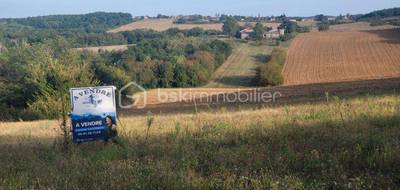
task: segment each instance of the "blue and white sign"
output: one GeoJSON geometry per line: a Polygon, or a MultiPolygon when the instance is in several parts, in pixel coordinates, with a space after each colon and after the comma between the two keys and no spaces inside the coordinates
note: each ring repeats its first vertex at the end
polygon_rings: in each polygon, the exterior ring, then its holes
{"type": "Polygon", "coordinates": [[[72,110],[71,114],[73,138],[74,142],[78,143],[83,142],[99,140],[107,140],[107,130],[110,125],[116,125],[116,121],[117,117],[116,111],[115,92],[116,88],[113,86],[105,86],[103,87],[96,87],[74,88],[70,89],[71,102],[72,110]]]}

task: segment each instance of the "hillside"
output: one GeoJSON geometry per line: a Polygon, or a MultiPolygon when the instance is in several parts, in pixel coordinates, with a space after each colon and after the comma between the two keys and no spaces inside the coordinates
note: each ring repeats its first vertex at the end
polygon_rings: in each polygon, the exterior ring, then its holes
{"type": "Polygon", "coordinates": [[[0,187],[24,189],[34,187],[40,189],[53,188],[94,189],[102,188],[123,189],[152,189],[156,188],[175,189],[334,189],[350,188],[355,189],[388,189],[398,187],[398,180],[400,153],[399,141],[400,131],[398,111],[400,105],[398,93],[393,95],[371,96],[344,100],[329,96],[323,103],[259,109],[260,110],[230,112],[222,111],[206,113],[164,116],[120,117],[120,133],[122,145],[97,143],[70,145],[68,151],[62,151],[57,121],[22,122],[16,123],[0,123],[0,165],[0,187]],[[148,127],[149,120],[153,124],[148,127]]]}
{"type": "Polygon", "coordinates": [[[12,46],[23,42],[31,45],[40,44],[51,44],[55,49],[60,48],[76,48],[92,46],[103,46],[127,44],[126,40],[122,34],[110,34],[106,33],[107,30],[132,22],[132,15],[125,13],[115,13],[98,12],[94,13],[77,15],[56,15],[22,18],[16,18],[0,19],[0,42],[7,45],[12,46]]]}
{"type": "Polygon", "coordinates": [[[31,27],[35,29],[51,29],[58,30],[69,29],[67,30],[85,28],[88,30],[96,30],[107,29],[121,25],[126,24],[133,21],[131,14],[127,13],[114,13],[98,12],[86,14],[76,15],[55,15],[35,17],[22,18],[12,19],[0,19],[0,23],[4,23],[8,25],[18,25],[31,27]]]}
{"type": "Polygon", "coordinates": [[[374,11],[370,13],[365,14],[360,17],[360,20],[378,19],[393,17],[400,16],[400,7],[396,7],[396,8],[385,9],[374,11]]]}
{"type": "Polygon", "coordinates": [[[374,11],[363,15],[357,16],[356,17],[358,21],[366,21],[370,23],[371,25],[376,26],[385,25],[389,25],[400,26],[400,7],[395,7],[397,8],[392,8],[374,11]]]}
{"type": "Polygon", "coordinates": [[[354,22],[356,23],[341,24],[335,25],[331,25],[329,31],[334,32],[345,32],[364,31],[383,30],[385,30],[398,28],[400,28],[395,26],[386,24],[377,26],[371,26],[370,23],[366,22],[354,22]]]}
{"type": "MultiPolygon", "coordinates": [[[[221,23],[215,23],[193,24],[180,24],[174,23],[175,19],[146,19],[142,20],[136,21],[119,27],[108,31],[110,33],[116,33],[125,31],[142,30],[150,30],[161,31],[159,32],[165,31],[171,28],[177,28],[181,30],[185,30],[192,29],[197,27],[201,28],[205,30],[211,30],[222,31],[222,28],[223,24],[221,23]]],[[[275,23],[263,22],[263,25],[275,29],[281,24],[279,23],[275,23]]],[[[243,26],[248,24],[254,26],[256,22],[239,22],[239,25],[243,26]]]]}

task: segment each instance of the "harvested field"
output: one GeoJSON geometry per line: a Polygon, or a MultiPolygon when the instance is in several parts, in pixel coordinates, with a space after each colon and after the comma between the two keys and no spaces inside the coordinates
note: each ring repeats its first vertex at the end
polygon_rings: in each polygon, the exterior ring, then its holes
{"type": "Polygon", "coordinates": [[[201,24],[173,24],[174,20],[172,19],[144,19],[146,20],[142,20],[131,23],[109,31],[109,32],[114,33],[116,33],[126,31],[130,31],[140,29],[151,29],[157,31],[164,31],[175,27],[183,30],[186,29],[191,29],[197,27],[203,28],[205,30],[217,30],[221,31],[223,26],[221,23],[201,24]]]}
{"type": "Polygon", "coordinates": [[[86,50],[96,53],[100,51],[124,51],[128,49],[128,47],[134,45],[132,44],[130,45],[121,45],[105,46],[92,47],[78,48],[75,49],[79,50],[86,50]]]}
{"type": "Polygon", "coordinates": [[[335,32],[344,32],[357,31],[361,31],[378,30],[383,30],[396,28],[396,27],[391,25],[373,26],[369,26],[371,25],[367,22],[358,22],[354,23],[344,24],[334,25],[330,26],[330,31],[335,32]]]}
{"type": "Polygon", "coordinates": [[[283,72],[285,80],[284,85],[291,85],[352,81],[359,80],[378,79],[396,77],[400,76],[400,29],[387,29],[385,30],[351,31],[339,32],[317,32],[301,34],[294,40],[289,49],[288,56],[283,72]]]}
{"type": "MultiPolygon", "coordinates": [[[[109,31],[109,32],[113,33],[117,33],[119,32],[136,30],[141,29],[151,29],[157,31],[164,31],[174,27],[178,28],[182,30],[191,29],[197,27],[203,28],[205,30],[213,30],[222,31],[222,28],[223,24],[221,23],[199,24],[174,24],[174,19],[144,19],[146,20],[142,20],[131,23],[109,31]]],[[[275,23],[263,22],[262,24],[265,26],[270,27],[274,29],[277,29],[280,24],[281,23],[275,23]]],[[[239,25],[243,26],[247,24],[249,24],[253,26],[257,23],[253,22],[239,22],[239,25]]]]}

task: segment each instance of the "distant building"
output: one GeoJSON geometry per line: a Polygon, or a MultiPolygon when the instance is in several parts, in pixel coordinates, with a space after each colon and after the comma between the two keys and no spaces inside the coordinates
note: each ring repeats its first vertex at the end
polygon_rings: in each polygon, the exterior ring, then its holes
{"type": "Polygon", "coordinates": [[[336,17],[328,17],[328,21],[335,21],[336,19],[336,17]]]}
{"type": "Polygon", "coordinates": [[[210,20],[210,22],[219,22],[220,21],[220,17],[211,17],[210,20]]]}
{"type": "MultiPolygon", "coordinates": [[[[263,38],[266,39],[277,39],[285,35],[285,30],[283,29],[274,29],[263,33],[263,38]]],[[[250,36],[254,31],[252,28],[248,27],[240,31],[240,35],[241,39],[248,39],[250,36]]]]}
{"type": "Polygon", "coordinates": [[[285,35],[285,30],[283,29],[275,29],[271,30],[267,32],[264,33],[263,36],[265,39],[277,39],[285,35]]]}
{"type": "Polygon", "coordinates": [[[249,38],[250,35],[253,31],[254,33],[254,30],[250,28],[246,28],[240,31],[240,35],[241,39],[245,39],[249,38]]]}

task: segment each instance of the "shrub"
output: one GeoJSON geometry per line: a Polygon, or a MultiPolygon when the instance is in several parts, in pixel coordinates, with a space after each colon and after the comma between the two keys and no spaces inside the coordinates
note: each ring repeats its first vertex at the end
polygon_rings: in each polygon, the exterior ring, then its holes
{"type": "Polygon", "coordinates": [[[379,26],[387,24],[382,20],[378,19],[374,19],[370,21],[370,26],[379,26]]]}
{"type": "Polygon", "coordinates": [[[281,65],[275,62],[272,62],[268,63],[264,66],[260,67],[259,72],[259,81],[260,85],[265,86],[274,86],[282,84],[283,82],[282,67],[281,65]]]}
{"type": "Polygon", "coordinates": [[[283,66],[286,60],[286,51],[282,49],[278,48],[276,48],[271,52],[270,56],[269,61],[265,64],[259,67],[257,75],[259,85],[262,86],[274,86],[282,84],[284,80],[282,73],[283,66]]]}
{"type": "Polygon", "coordinates": [[[307,33],[311,31],[311,27],[310,27],[304,26],[306,27],[298,27],[297,30],[298,33],[307,33]]]}
{"type": "Polygon", "coordinates": [[[268,61],[273,62],[275,62],[281,65],[283,65],[285,63],[286,59],[286,51],[280,48],[274,48],[270,55],[270,60],[268,61]]]}
{"type": "Polygon", "coordinates": [[[328,23],[320,23],[318,26],[318,30],[321,31],[325,31],[329,30],[330,26],[328,23]]]}
{"type": "Polygon", "coordinates": [[[296,37],[297,33],[298,32],[294,32],[292,33],[285,33],[285,35],[281,36],[280,39],[282,41],[287,41],[292,39],[296,37]]]}

